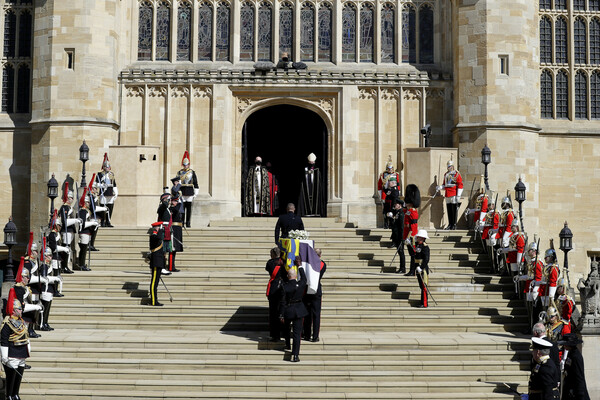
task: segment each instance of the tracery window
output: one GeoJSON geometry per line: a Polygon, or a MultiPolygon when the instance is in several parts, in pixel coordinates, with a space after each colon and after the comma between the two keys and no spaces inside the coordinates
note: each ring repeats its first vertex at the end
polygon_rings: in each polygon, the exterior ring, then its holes
{"type": "Polygon", "coordinates": [[[555,4],[555,9],[558,10],[566,10],[567,8],[567,0],[554,0],[555,4]]]}
{"type": "Polygon", "coordinates": [[[551,9],[551,0],[540,0],[539,3],[539,8],[540,10],[551,9]]]}
{"type": "Polygon", "coordinates": [[[575,76],[575,119],[588,119],[587,108],[587,79],[584,71],[578,71],[575,76]]]}
{"type": "Polygon", "coordinates": [[[600,71],[596,71],[591,75],[590,82],[590,92],[591,104],[590,102],[591,108],[591,119],[600,119],[600,71]]]}
{"type": "Polygon", "coordinates": [[[216,50],[215,59],[218,61],[228,61],[230,57],[230,37],[231,15],[231,10],[229,5],[221,2],[217,8],[216,23],[216,50]]]}
{"type": "Polygon", "coordinates": [[[356,18],[357,14],[356,9],[352,4],[346,4],[343,9],[342,14],[342,61],[347,62],[356,62],[356,18]]]}
{"type": "Polygon", "coordinates": [[[542,63],[552,63],[552,31],[550,17],[545,16],[540,19],[540,58],[542,63]]]}
{"type": "Polygon", "coordinates": [[[360,28],[361,32],[360,39],[360,62],[373,62],[374,56],[374,23],[375,22],[373,5],[366,3],[361,7],[360,18],[360,28]]]}
{"type": "Polygon", "coordinates": [[[300,12],[300,53],[301,61],[314,61],[314,7],[310,3],[305,3],[300,12]]]}
{"type": "Polygon", "coordinates": [[[14,69],[11,64],[6,64],[3,69],[2,92],[2,112],[13,113],[14,97],[14,69]]]}
{"type": "MultiPolygon", "coordinates": [[[[199,5],[198,22],[198,60],[203,61],[210,61],[212,58],[212,31],[213,11],[212,6],[208,3],[205,2],[199,5]]],[[[228,31],[227,36],[228,38],[228,31]]]]}
{"type": "Polygon", "coordinates": [[[590,21],[589,32],[589,38],[590,60],[590,64],[595,65],[600,64],[600,19],[595,18],[590,21]]]}
{"type": "Polygon", "coordinates": [[[289,3],[282,3],[279,10],[279,49],[280,53],[288,53],[289,56],[292,53],[293,39],[293,6],[289,3]]]}
{"type": "Polygon", "coordinates": [[[383,5],[381,12],[381,62],[387,63],[388,62],[394,62],[395,56],[395,11],[393,5],[387,3],[383,5]]]}
{"type": "Polygon", "coordinates": [[[332,27],[332,11],[331,6],[327,3],[322,3],[319,9],[318,16],[318,60],[322,62],[331,62],[332,27]]]}
{"type": "Polygon", "coordinates": [[[584,11],[585,9],[585,0],[573,0],[573,4],[574,10],[579,10],[584,11]]]}
{"type": "Polygon", "coordinates": [[[244,3],[241,8],[240,13],[240,61],[253,61],[254,37],[254,9],[251,3],[244,3]]]}
{"type": "Polygon", "coordinates": [[[402,62],[407,63],[416,63],[416,10],[410,5],[406,5],[402,11],[402,62]]]}
{"type": "Polygon", "coordinates": [[[419,11],[419,27],[420,31],[419,42],[419,63],[428,64],[433,63],[433,9],[428,5],[423,5],[419,11]]]}
{"type": "Polygon", "coordinates": [[[171,27],[170,21],[171,17],[171,10],[169,4],[163,1],[159,3],[157,11],[156,47],[156,60],[169,60],[171,27]]]}
{"type": "Polygon", "coordinates": [[[586,28],[584,20],[581,18],[576,18],[574,26],[574,42],[575,64],[586,64],[586,28]]]}
{"type": "Polygon", "coordinates": [[[153,13],[153,8],[149,3],[145,2],[140,4],[139,10],[138,33],[138,60],[143,61],[152,59],[152,47],[153,13]]]}
{"type": "Polygon", "coordinates": [[[600,11],[600,0],[588,0],[589,2],[589,11],[600,11]]]}
{"type": "Polygon", "coordinates": [[[568,63],[567,50],[567,23],[565,18],[561,17],[556,20],[555,27],[555,47],[556,63],[568,63]]]}
{"type": "Polygon", "coordinates": [[[18,68],[17,96],[16,113],[29,113],[30,97],[30,89],[31,75],[29,66],[23,64],[18,68]]]}
{"type": "Polygon", "coordinates": [[[567,73],[563,70],[558,72],[556,79],[556,118],[561,119],[567,119],[569,111],[568,104],[568,80],[567,73]]]}
{"type": "Polygon", "coordinates": [[[15,57],[16,53],[16,27],[17,29],[16,15],[11,9],[5,13],[4,30],[4,48],[3,53],[4,57],[15,57]]]}
{"type": "Polygon", "coordinates": [[[258,61],[268,61],[272,60],[271,48],[272,32],[272,9],[270,4],[265,2],[260,5],[258,12],[258,38],[257,42],[258,52],[258,61]]]}
{"type": "Polygon", "coordinates": [[[18,56],[22,58],[25,57],[31,57],[31,49],[32,41],[31,43],[32,31],[32,15],[27,9],[20,14],[19,29],[19,51],[18,56]]]}
{"type": "Polygon", "coordinates": [[[191,61],[191,15],[192,9],[190,4],[186,2],[180,2],[178,9],[177,36],[177,61],[191,61]]]}
{"type": "Polygon", "coordinates": [[[548,70],[544,70],[541,75],[540,95],[541,101],[541,118],[553,118],[553,93],[552,78],[551,74],[548,70]]]}

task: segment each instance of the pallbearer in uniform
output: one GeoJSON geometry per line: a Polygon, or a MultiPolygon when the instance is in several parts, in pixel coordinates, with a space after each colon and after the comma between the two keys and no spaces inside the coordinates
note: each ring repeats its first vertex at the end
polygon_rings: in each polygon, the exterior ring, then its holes
{"type": "Polygon", "coordinates": [[[151,275],[150,292],[150,305],[155,306],[162,306],[163,304],[158,301],[158,297],[157,290],[159,282],[161,278],[161,273],[165,265],[165,258],[163,250],[163,223],[160,221],[152,223],[152,231],[149,238],[150,262],[151,275]]]}
{"type": "Polygon", "coordinates": [[[424,308],[428,307],[428,281],[429,269],[428,265],[430,257],[430,249],[425,242],[428,238],[427,230],[419,230],[415,238],[416,243],[415,243],[414,247],[409,243],[407,243],[407,247],[410,255],[411,255],[411,270],[415,270],[421,291],[421,304],[417,307],[424,308]]]}
{"type": "Polygon", "coordinates": [[[187,228],[191,227],[192,206],[192,202],[199,192],[199,187],[195,171],[190,168],[190,160],[188,151],[185,151],[182,161],[182,169],[177,173],[180,177],[181,191],[182,195],[181,198],[184,205],[184,219],[187,228]]]}
{"type": "Polygon", "coordinates": [[[107,207],[108,211],[104,215],[104,217],[101,222],[101,226],[106,227],[113,227],[111,220],[114,208],[114,204],[118,196],[118,190],[114,173],[112,172],[107,153],[105,153],[101,171],[96,175],[96,182],[99,188],[99,202],[101,206],[107,207]]]}
{"type": "MultiPolygon", "coordinates": [[[[418,234],[418,219],[419,218],[418,209],[421,203],[420,192],[418,187],[413,184],[408,184],[405,191],[406,195],[405,198],[403,238],[403,244],[411,244],[411,239],[418,234]]],[[[402,245],[400,250],[398,252],[400,256],[400,264],[401,262],[399,273],[403,273],[405,270],[405,264],[404,245],[402,245]]],[[[406,276],[414,275],[416,266],[411,264],[410,269],[406,276]]]]}
{"type": "Polygon", "coordinates": [[[313,152],[307,157],[308,165],[304,168],[299,201],[298,200],[299,216],[305,216],[320,217],[325,215],[325,204],[323,180],[321,172],[319,168],[315,167],[316,156],[313,152]]]}
{"type": "MultiPolygon", "coordinates": [[[[303,339],[314,342],[319,342],[320,326],[322,299],[322,290],[321,279],[326,271],[327,265],[321,258],[320,265],[320,270],[318,286],[317,290],[315,294],[305,294],[303,300],[308,313],[303,322],[303,339]]],[[[315,250],[320,259],[322,253],[321,249],[317,248],[315,250]]]]}
{"type": "Polygon", "coordinates": [[[552,345],[548,340],[536,337],[532,337],[532,356],[534,360],[528,386],[528,394],[521,395],[521,400],[559,400],[559,393],[556,381],[560,381],[558,368],[549,356],[552,345]]]}
{"type": "Polygon", "coordinates": [[[291,348],[292,352],[291,362],[300,362],[299,356],[302,328],[302,320],[308,313],[302,301],[307,285],[307,280],[305,272],[302,266],[302,261],[297,255],[294,262],[300,274],[300,278],[298,281],[296,269],[292,268],[288,269],[288,281],[284,285],[282,299],[280,305],[280,320],[284,325],[283,331],[287,349],[291,348]],[[290,346],[290,326],[293,330],[293,347],[290,346]]]}
{"type": "Polygon", "coordinates": [[[5,386],[6,399],[11,400],[20,400],[19,393],[22,378],[25,370],[26,360],[30,355],[30,346],[26,323],[22,318],[22,303],[13,296],[9,296],[7,304],[7,315],[3,321],[0,333],[0,339],[1,361],[4,367],[6,377],[5,386]]]}
{"type": "Polygon", "coordinates": [[[263,216],[270,215],[271,209],[271,201],[270,188],[269,173],[266,167],[262,165],[262,158],[258,155],[255,159],[254,165],[249,168],[246,178],[245,195],[245,216],[263,216]]]}
{"type": "Polygon", "coordinates": [[[281,257],[281,253],[279,247],[273,247],[270,252],[270,260],[267,261],[265,269],[269,274],[269,281],[267,285],[266,294],[269,304],[269,321],[270,341],[278,342],[281,337],[282,325],[279,318],[279,309],[283,292],[283,284],[287,279],[287,275],[281,257]]]}
{"type": "Polygon", "coordinates": [[[462,177],[458,170],[455,169],[453,161],[449,160],[447,163],[447,171],[444,176],[444,182],[443,186],[438,186],[437,191],[445,190],[446,205],[448,214],[449,222],[447,229],[452,230],[456,229],[459,203],[463,190],[463,182],[462,177]]]}
{"type": "Polygon", "coordinates": [[[393,199],[389,199],[387,202],[387,191],[392,187],[396,188],[400,187],[400,175],[394,171],[394,167],[390,155],[389,160],[386,165],[386,170],[379,176],[378,185],[378,192],[380,198],[384,204],[383,210],[384,220],[384,225],[385,229],[390,228],[388,219],[387,214],[392,211],[391,208],[393,205],[393,199]]]}
{"type": "Polygon", "coordinates": [[[179,196],[177,195],[171,195],[171,204],[170,209],[172,221],[171,230],[172,228],[172,251],[168,254],[169,258],[168,263],[168,270],[171,272],[179,272],[180,270],[175,267],[176,254],[179,252],[183,252],[183,216],[180,211],[179,196]]]}

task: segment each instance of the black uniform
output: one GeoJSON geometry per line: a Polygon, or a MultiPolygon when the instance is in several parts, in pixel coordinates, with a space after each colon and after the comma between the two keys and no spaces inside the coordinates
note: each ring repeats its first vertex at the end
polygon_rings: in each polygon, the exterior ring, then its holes
{"type": "Polygon", "coordinates": [[[326,215],[325,204],[324,189],[322,175],[319,168],[313,168],[310,166],[305,168],[303,175],[298,205],[299,215],[306,216],[316,216],[320,217],[326,215]]]}
{"type": "Polygon", "coordinates": [[[272,341],[279,341],[280,339],[282,326],[279,317],[280,316],[279,309],[283,293],[283,286],[287,279],[287,275],[283,262],[279,262],[279,269],[277,265],[281,258],[276,258],[267,261],[265,269],[269,274],[270,278],[266,293],[269,303],[269,322],[270,336],[272,341]],[[278,271],[275,273],[276,267],[278,271]]]}
{"type": "Polygon", "coordinates": [[[161,278],[161,272],[165,265],[164,253],[162,252],[163,242],[162,232],[155,232],[153,231],[149,239],[150,258],[151,280],[150,287],[151,305],[163,305],[158,302],[157,290],[158,284],[161,278]]]}
{"type": "Polygon", "coordinates": [[[572,347],[572,349],[568,351],[567,357],[565,361],[564,372],[565,376],[563,381],[562,396],[562,400],[590,400],[586,384],[584,371],[584,361],[582,355],[577,347],[572,347]]]}
{"type": "Polygon", "coordinates": [[[78,213],[78,217],[83,221],[82,227],[79,233],[80,235],[80,241],[79,245],[80,249],[78,260],[78,268],[81,270],[88,271],[91,269],[85,264],[88,248],[91,242],[91,238],[93,234],[97,228],[95,225],[89,223],[91,219],[92,215],[90,210],[86,208],[80,208],[78,213]],[[82,243],[81,236],[86,234],[91,236],[88,244],[82,243]]]}
{"type": "Polygon", "coordinates": [[[305,273],[303,269],[299,267],[300,280],[290,280],[284,284],[283,290],[284,294],[280,303],[280,317],[284,317],[284,337],[286,341],[286,347],[290,348],[290,324],[293,329],[293,343],[292,352],[293,360],[297,359],[299,354],[302,328],[302,320],[308,313],[302,301],[303,296],[306,290],[307,285],[307,281],[305,273]]]}
{"type": "Polygon", "coordinates": [[[304,230],[304,225],[302,219],[299,215],[296,215],[292,212],[287,212],[289,213],[279,216],[275,229],[275,243],[278,244],[280,238],[288,238],[288,235],[291,230],[304,230]]]}
{"type": "Polygon", "coordinates": [[[397,249],[399,258],[399,268],[398,273],[405,273],[405,263],[404,242],[402,238],[403,234],[404,226],[404,207],[399,209],[393,209],[391,211],[394,215],[391,222],[391,231],[392,229],[391,239],[394,247],[397,249]]]}
{"type": "Polygon", "coordinates": [[[529,400],[559,400],[559,392],[557,386],[557,381],[559,378],[559,372],[557,367],[550,357],[539,363],[534,363],[529,381],[529,400]]]}
{"type": "Polygon", "coordinates": [[[407,246],[409,253],[411,256],[411,271],[416,271],[417,266],[420,266],[422,272],[416,274],[421,291],[421,304],[424,308],[428,306],[428,281],[429,269],[428,264],[430,257],[430,249],[427,244],[424,242],[415,246],[409,245],[407,246]]]}
{"type": "MultiPolygon", "coordinates": [[[[0,333],[0,345],[3,347],[8,347],[8,358],[14,358],[25,359],[29,357],[28,345],[29,341],[26,324],[23,319],[12,316],[8,316],[4,319],[0,333]]],[[[16,398],[18,396],[21,382],[24,371],[24,366],[20,366],[14,369],[8,365],[4,365],[6,378],[5,391],[7,398],[16,398]]]]}
{"type": "MultiPolygon", "coordinates": [[[[64,246],[71,248],[71,256],[74,261],[77,255],[76,247],[74,243],[74,236],[77,230],[75,224],[67,227],[67,222],[73,212],[73,208],[69,205],[65,203],[61,207],[58,212],[58,217],[61,218],[62,223],[60,232],[63,239],[64,246]],[[71,236],[71,240],[68,244],[65,238],[65,234],[70,232],[71,236]]],[[[63,271],[68,270],[69,256],[62,258],[61,262],[63,271]]],[[[75,264],[75,261],[72,262],[75,264]]]]}
{"type": "Polygon", "coordinates": [[[303,301],[308,313],[307,317],[304,318],[303,327],[303,335],[305,339],[315,342],[319,340],[321,308],[322,304],[322,291],[321,280],[326,270],[327,266],[325,262],[321,260],[319,281],[317,290],[315,294],[305,294],[303,301]]]}
{"type": "Polygon", "coordinates": [[[179,203],[174,207],[169,207],[172,219],[171,231],[172,237],[172,250],[169,254],[168,270],[173,272],[177,272],[178,270],[175,266],[175,260],[177,252],[183,252],[183,216],[180,211],[180,205],[179,203]]]}

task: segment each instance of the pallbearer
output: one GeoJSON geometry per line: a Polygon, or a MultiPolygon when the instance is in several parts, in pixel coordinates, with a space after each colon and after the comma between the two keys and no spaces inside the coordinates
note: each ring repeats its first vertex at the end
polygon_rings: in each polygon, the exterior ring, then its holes
{"type": "Polygon", "coordinates": [[[425,242],[428,238],[427,230],[419,230],[415,238],[415,245],[408,244],[407,246],[409,253],[411,256],[411,270],[415,270],[421,291],[421,304],[417,307],[424,308],[428,307],[428,281],[429,269],[428,265],[430,257],[430,249],[425,242]]]}

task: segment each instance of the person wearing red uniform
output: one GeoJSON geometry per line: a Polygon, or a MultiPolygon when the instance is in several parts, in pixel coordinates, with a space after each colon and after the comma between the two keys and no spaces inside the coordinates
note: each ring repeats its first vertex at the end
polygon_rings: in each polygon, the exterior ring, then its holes
{"type": "Polygon", "coordinates": [[[407,244],[408,251],[411,256],[411,270],[414,269],[421,291],[421,302],[418,308],[428,308],[428,278],[430,271],[428,265],[430,257],[430,250],[428,246],[425,242],[428,237],[426,230],[419,230],[415,237],[415,245],[407,244]]]}
{"type": "Polygon", "coordinates": [[[478,196],[475,203],[475,208],[466,210],[465,215],[467,218],[469,214],[474,214],[474,227],[475,231],[480,233],[483,231],[483,227],[486,215],[488,211],[489,196],[485,193],[484,178],[482,174],[481,176],[480,187],[478,196]]]}
{"type": "Polygon", "coordinates": [[[400,177],[399,173],[395,172],[393,164],[390,156],[388,161],[386,165],[386,170],[380,174],[378,182],[378,194],[384,205],[383,209],[384,221],[384,226],[386,229],[390,227],[389,222],[387,215],[391,211],[392,205],[392,199],[387,199],[387,195],[389,190],[396,187],[400,187],[400,177]]]}
{"type": "Polygon", "coordinates": [[[519,231],[519,225],[517,220],[514,220],[511,227],[511,232],[509,236],[509,242],[507,256],[507,263],[510,264],[511,276],[517,276],[519,272],[519,266],[521,263],[522,259],[525,249],[525,234],[519,231]]]}
{"type": "Polygon", "coordinates": [[[545,251],[545,263],[542,280],[539,291],[541,298],[542,304],[544,308],[550,307],[554,301],[554,298],[556,293],[559,274],[559,267],[556,260],[557,260],[555,249],[551,248],[545,251]]]}
{"type": "Polygon", "coordinates": [[[512,209],[511,199],[507,196],[502,200],[499,224],[498,232],[495,238],[501,240],[501,247],[508,247],[511,234],[511,228],[514,220],[516,220],[514,212],[512,209]]]}
{"type": "Polygon", "coordinates": [[[524,289],[525,301],[529,319],[529,325],[530,327],[535,323],[533,313],[535,304],[539,294],[539,286],[542,279],[543,263],[537,255],[537,244],[533,242],[528,245],[528,249],[526,257],[526,273],[519,278],[521,281],[525,281],[524,289]]]}
{"type": "Polygon", "coordinates": [[[492,271],[494,272],[498,270],[498,261],[494,250],[496,243],[496,239],[495,239],[499,224],[499,214],[496,210],[494,202],[490,202],[490,209],[485,216],[485,220],[482,234],[481,238],[484,246],[484,250],[490,255],[492,266],[492,271]]]}
{"type": "MultiPolygon", "coordinates": [[[[401,266],[398,272],[402,274],[405,270],[404,251],[404,244],[408,245],[412,244],[411,238],[415,237],[418,232],[418,207],[421,205],[420,192],[417,186],[413,184],[408,184],[405,191],[406,194],[405,199],[404,222],[402,248],[398,251],[402,253],[401,258],[401,266]]],[[[415,270],[411,264],[409,272],[405,274],[406,276],[415,275],[415,270]]]]}
{"type": "Polygon", "coordinates": [[[455,169],[453,161],[449,160],[447,163],[447,171],[444,176],[443,185],[437,187],[437,191],[445,190],[446,206],[447,208],[449,224],[446,230],[452,230],[456,229],[457,217],[460,200],[463,190],[463,182],[462,177],[458,170],[455,169]]]}
{"type": "Polygon", "coordinates": [[[557,290],[558,297],[557,298],[558,302],[557,307],[564,325],[563,328],[563,334],[571,333],[573,331],[571,321],[572,314],[575,306],[573,299],[568,295],[565,285],[561,284],[557,290]]]}

